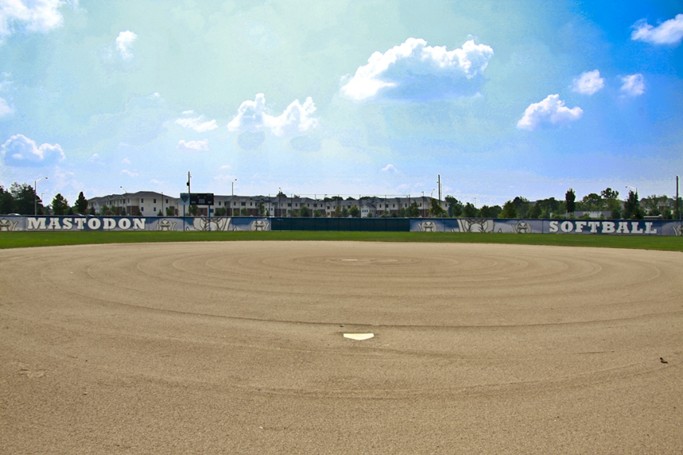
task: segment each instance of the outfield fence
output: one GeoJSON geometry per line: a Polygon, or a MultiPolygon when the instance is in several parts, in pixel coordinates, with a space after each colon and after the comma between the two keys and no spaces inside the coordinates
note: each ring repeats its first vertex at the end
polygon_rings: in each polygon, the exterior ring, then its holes
{"type": "Polygon", "coordinates": [[[434,218],[409,219],[405,218],[286,218],[246,217],[136,217],[114,216],[7,216],[0,216],[0,232],[19,231],[243,231],[351,231],[424,232],[515,233],[627,235],[640,235],[683,236],[683,226],[682,221],[658,220],[535,220],[513,219],[463,218],[452,219],[434,218]]]}

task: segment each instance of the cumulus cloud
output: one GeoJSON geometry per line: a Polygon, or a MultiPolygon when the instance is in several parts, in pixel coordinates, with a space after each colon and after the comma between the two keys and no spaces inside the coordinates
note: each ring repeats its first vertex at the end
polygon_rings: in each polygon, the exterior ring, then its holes
{"type": "Polygon", "coordinates": [[[127,30],[119,33],[116,39],[116,48],[119,54],[123,60],[129,60],[133,58],[132,47],[139,35],[131,31],[127,30]]]}
{"type": "Polygon", "coordinates": [[[572,90],[578,93],[588,95],[592,95],[604,88],[604,79],[600,75],[599,69],[582,73],[579,77],[574,79],[572,85],[572,90]]]}
{"type": "Polygon", "coordinates": [[[392,164],[388,164],[382,168],[381,171],[387,173],[394,174],[398,173],[398,169],[392,164]]]}
{"type": "Polygon", "coordinates": [[[63,18],[58,9],[65,3],[61,0],[35,0],[31,1],[19,0],[0,1],[0,44],[7,37],[18,31],[24,31],[32,33],[45,33],[59,27],[63,24],[63,18]]]}
{"type": "Polygon", "coordinates": [[[675,17],[664,22],[655,27],[642,20],[634,24],[631,39],[637,41],[641,41],[656,45],[678,45],[683,39],[683,14],[677,14],[675,17]]]}
{"type": "Polygon", "coordinates": [[[39,145],[33,140],[21,134],[17,134],[10,137],[0,148],[0,154],[2,154],[6,164],[12,166],[18,166],[35,167],[52,165],[66,158],[60,144],[46,144],[39,145]]]}
{"type": "Polygon", "coordinates": [[[202,116],[197,116],[191,117],[189,116],[194,115],[194,111],[187,111],[183,113],[187,116],[180,118],[178,118],[175,123],[185,128],[191,129],[199,133],[211,131],[217,129],[218,127],[216,120],[207,120],[202,116]]]}
{"type": "Polygon", "coordinates": [[[307,97],[303,104],[298,100],[292,101],[280,115],[272,115],[268,113],[264,94],[258,93],[253,100],[247,100],[241,103],[237,113],[227,126],[229,131],[240,133],[255,133],[270,132],[277,136],[291,136],[307,132],[317,126],[318,120],[313,117],[316,107],[311,97],[307,97]]]}
{"type": "Polygon", "coordinates": [[[377,51],[371,55],[367,64],[358,68],[353,76],[347,79],[341,89],[343,95],[354,100],[361,101],[381,95],[403,99],[431,99],[452,96],[467,96],[477,92],[484,72],[493,54],[493,48],[484,44],[476,44],[473,40],[469,40],[461,47],[449,51],[445,46],[428,46],[425,40],[417,38],[408,38],[405,42],[382,53],[377,51]]]}
{"type": "Polygon", "coordinates": [[[579,119],[582,115],[583,111],[580,107],[568,108],[560,98],[558,94],[551,94],[541,101],[530,105],[526,108],[524,114],[517,124],[517,128],[531,131],[541,126],[553,126],[565,124],[579,119]]]}
{"type": "Polygon", "coordinates": [[[628,75],[621,78],[622,84],[621,89],[621,93],[626,96],[635,97],[644,94],[645,90],[645,85],[644,76],[639,73],[635,73],[637,74],[628,75]]]}
{"type": "Polygon", "coordinates": [[[189,140],[191,141],[180,140],[177,147],[179,150],[189,152],[203,152],[209,150],[208,140],[189,140]]]}
{"type": "Polygon", "coordinates": [[[138,177],[140,174],[138,172],[129,170],[128,169],[124,169],[120,172],[123,174],[129,177],[138,177]]]}
{"type": "Polygon", "coordinates": [[[7,116],[11,115],[14,111],[13,110],[6,101],[5,99],[1,98],[0,99],[0,119],[6,116],[7,116]]]}

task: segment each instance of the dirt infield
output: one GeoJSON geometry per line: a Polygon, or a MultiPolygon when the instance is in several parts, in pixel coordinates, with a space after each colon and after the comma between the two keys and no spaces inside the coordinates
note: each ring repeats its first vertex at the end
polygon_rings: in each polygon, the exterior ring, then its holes
{"type": "Polygon", "coordinates": [[[0,251],[0,445],[2,453],[384,453],[683,453],[683,253],[581,248],[439,244],[333,242],[223,242],[62,247],[0,251]],[[374,333],[366,342],[345,339],[344,333],[374,333]]]}

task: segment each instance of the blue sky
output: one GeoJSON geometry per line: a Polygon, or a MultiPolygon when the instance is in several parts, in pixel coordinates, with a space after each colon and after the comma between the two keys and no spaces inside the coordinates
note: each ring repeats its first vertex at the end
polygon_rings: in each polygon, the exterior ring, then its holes
{"type": "Polygon", "coordinates": [[[437,195],[437,175],[441,176],[444,193],[479,206],[501,204],[515,197],[564,199],[566,189],[574,188],[578,197],[610,187],[624,195],[633,187],[643,196],[675,193],[675,176],[683,174],[683,8],[679,0],[620,1],[431,0],[423,2],[388,0],[159,1],[155,0],[0,0],[0,183],[7,188],[12,182],[31,183],[39,179],[38,192],[47,204],[59,192],[73,203],[80,190],[90,197],[125,191],[153,190],[176,196],[185,190],[187,171],[192,172],[192,191],[250,195],[284,193],[303,195],[437,195]]]}

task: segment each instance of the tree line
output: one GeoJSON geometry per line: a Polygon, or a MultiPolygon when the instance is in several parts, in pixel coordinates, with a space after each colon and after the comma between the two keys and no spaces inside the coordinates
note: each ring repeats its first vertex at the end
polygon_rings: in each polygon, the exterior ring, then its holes
{"type": "MultiPolygon", "coordinates": [[[[447,209],[444,209],[438,200],[431,198],[431,205],[428,209],[420,208],[414,201],[410,206],[383,216],[408,217],[441,217],[529,219],[559,219],[577,217],[589,218],[634,219],[641,219],[646,216],[667,219],[680,219],[681,198],[676,201],[666,196],[653,195],[640,199],[636,191],[630,190],[625,200],[619,200],[619,192],[608,187],[599,193],[590,193],[577,200],[575,191],[571,188],[566,191],[564,200],[558,200],[552,197],[531,202],[520,195],[506,202],[502,207],[498,205],[477,207],[470,202],[465,203],[452,196],[445,196],[447,209]]],[[[0,184],[0,214],[39,215],[56,215],[95,214],[94,210],[88,207],[88,202],[83,193],[79,194],[73,206],[59,193],[55,195],[51,203],[47,207],[35,192],[34,187],[28,184],[19,184],[15,182],[7,190],[0,184]]],[[[345,217],[361,217],[359,206],[354,206],[349,209],[341,208],[334,216],[345,217]]],[[[325,216],[324,212],[303,207],[294,215],[303,217],[318,216],[325,216]]],[[[227,209],[218,208],[215,213],[216,217],[228,215],[227,209]]],[[[258,213],[266,213],[262,203],[258,213]]]]}
{"type": "Polygon", "coordinates": [[[88,202],[83,193],[84,192],[80,192],[74,205],[70,205],[66,198],[59,193],[55,195],[50,205],[46,207],[40,197],[36,193],[34,187],[28,184],[19,184],[15,182],[7,190],[0,184],[0,214],[39,215],[45,215],[49,214],[56,215],[95,214],[88,211],[88,202]]]}
{"type": "Polygon", "coordinates": [[[676,201],[664,195],[660,196],[654,195],[640,199],[636,191],[630,190],[625,200],[619,200],[619,192],[608,187],[599,193],[590,193],[584,196],[581,200],[577,200],[575,191],[571,188],[566,191],[564,201],[552,197],[531,202],[524,197],[518,196],[506,202],[502,207],[498,205],[490,206],[485,205],[479,208],[470,203],[464,203],[451,196],[446,196],[445,200],[448,204],[448,217],[469,217],[515,219],[560,219],[578,217],[588,218],[641,219],[646,216],[667,219],[678,219],[681,202],[681,198],[676,201]]]}

